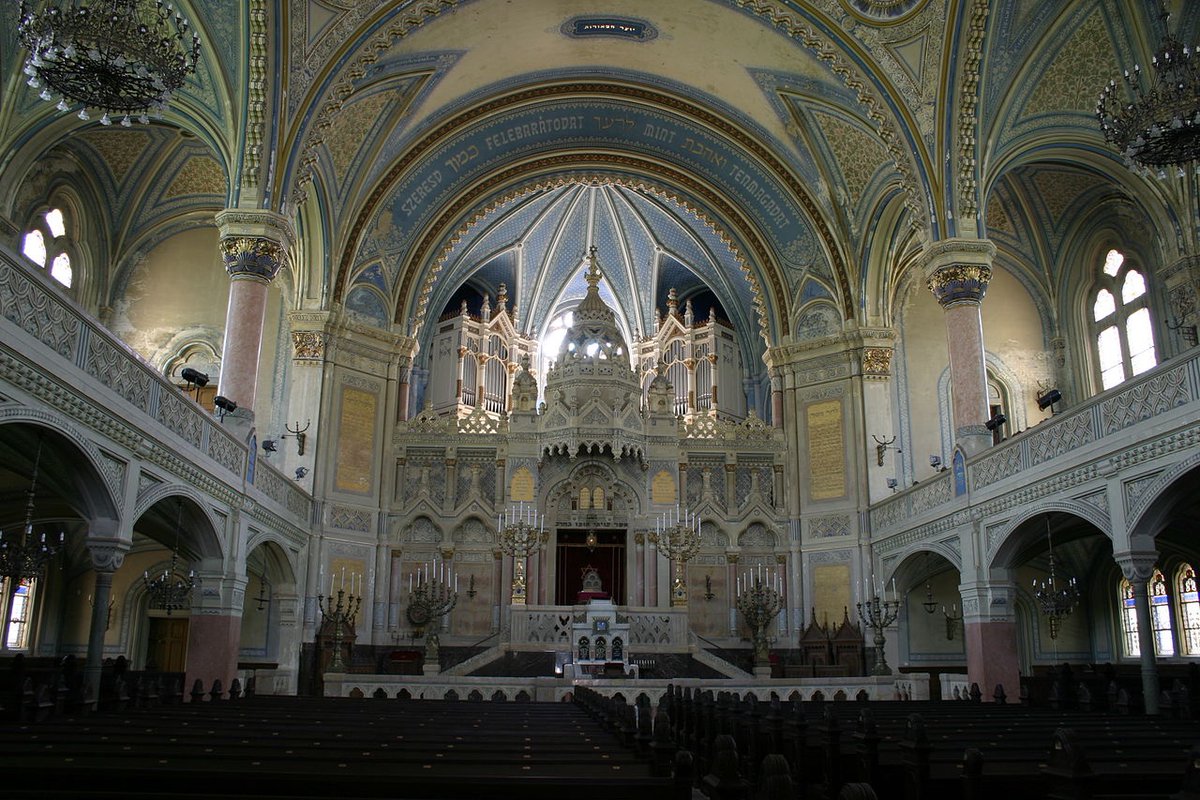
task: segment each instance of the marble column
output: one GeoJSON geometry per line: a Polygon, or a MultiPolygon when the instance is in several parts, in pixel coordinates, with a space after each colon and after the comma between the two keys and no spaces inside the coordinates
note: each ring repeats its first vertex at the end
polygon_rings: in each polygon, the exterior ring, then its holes
{"type": "Polygon", "coordinates": [[[185,685],[187,691],[198,678],[207,692],[211,689],[214,681],[220,679],[224,691],[228,690],[237,671],[238,654],[240,647],[243,601],[247,579],[245,575],[227,575],[219,568],[198,571],[198,584],[205,588],[195,593],[189,621],[185,685]]]}
{"type": "Polygon", "coordinates": [[[1159,680],[1157,672],[1152,616],[1147,588],[1158,559],[1158,553],[1153,551],[1133,551],[1114,554],[1114,558],[1132,587],[1138,628],[1139,655],[1145,711],[1147,715],[1157,715],[1159,711],[1159,680]]]}
{"type": "Polygon", "coordinates": [[[992,273],[990,265],[996,248],[990,241],[957,239],[940,241],[930,249],[925,258],[927,285],[943,309],[948,343],[952,405],[952,419],[956,443],[970,456],[982,451],[991,444],[991,435],[984,424],[988,419],[986,364],[984,354],[981,306],[992,273]]]}
{"type": "Polygon", "coordinates": [[[286,219],[270,211],[229,209],[217,214],[216,221],[221,233],[220,246],[223,262],[231,279],[218,394],[238,404],[245,417],[252,419],[256,396],[259,360],[269,285],[283,264],[291,239],[286,219]]]}
{"type": "Polygon", "coordinates": [[[966,647],[968,680],[978,684],[985,700],[991,702],[996,685],[1002,685],[1007,696],[1015,699],[1020,693],[1020,679],[1014,606],[1015,590],[1011,583],[993,580],[988,582],[973,582],[960,585],[962,601],[964,637],[966,647]]]}
{"type": "Polygon", "coordinates": [[[85,690],[85,702],[92,706],[98,701],[102,667],[104,639],[108,623],[109,606],[114,573],[123,564],[123,560],[130,547],[131,542],[115,537],[103,537],[89,536],[86,544],[95,576],[87,652],[84,674],[85,690]]]}
{"type": "Polygon", "coordinates": [[[641,606],[646,606],[645,593],[646,588],[645,579],[645,561],[646,553],[644,532],[639,531],[634,534],[635,549],[634,570],[635,580],[630,605],[641,606]]]}

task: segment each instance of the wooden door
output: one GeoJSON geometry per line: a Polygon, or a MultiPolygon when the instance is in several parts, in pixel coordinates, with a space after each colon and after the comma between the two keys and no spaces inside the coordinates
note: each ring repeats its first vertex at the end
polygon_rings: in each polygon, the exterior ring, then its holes
{"type": "Polygon", "coordinates": [[[185,672],[189,622],[187,618],[161,617],[150,617],[149,626],[146,669],[167,672],[185,672]]]}

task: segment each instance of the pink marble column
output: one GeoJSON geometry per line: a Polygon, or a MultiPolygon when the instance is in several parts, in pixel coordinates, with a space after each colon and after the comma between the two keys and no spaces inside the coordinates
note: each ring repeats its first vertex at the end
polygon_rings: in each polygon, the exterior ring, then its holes
{"type": "Polygon", "coordinates": [[[237,403],[239,407],[253,411],[256,396],[256,387],[267,297],[268,284],[257,277],[231,273],[231,280],[221,367],[219,394],[237,403]]]}
{"type": "Polygon", "coordinates": [[[257,379],[269,284],[276,276],[283,263],[290,240],[288,221],[284,218],[269,211],[229,209],[218,214],[216,219],[221,235],[220,247],[223,263],[231,279],[219,388],[218,393],[252,414],[256,398],[257,379]]]}
{"type": "Polygon", "coordinates": [[[200,679],[206,692],[211,690],[214,679],[220,679],[224,691],[228,692],[232,679],[236,676],[237,660],[240,641],[241,617],[230,615],[206,615],[193,613],[189,622],[187,660],[186,664],[185,693],[189,692],[195,680],[200,679]]]}
{"type": "Polygon", "coordinates": [[[982,451],[991,443],[991,436],[984,424],[988,419],[986,366],[981,315],[981,304],[991,277],[990,263],[995,251],[994,245],[984,240],[948,240],[935,245],[927,256],[928,286],[943,309],[948,343],[952,405],[952,417],[956,442],[970,455],[982,451]]]}
{"type": "Polygon", "coordinates": [[[1020,676],[1017,653],[1017,638],[1016,625],[1012,620],[992,621],[964,621],[964,636],[967,656],[968,680],[979,685],[984,701],[991,702],[996,685],[1002,685],[1007,696],[1014,699],[1020,695],[1020,676]]]}

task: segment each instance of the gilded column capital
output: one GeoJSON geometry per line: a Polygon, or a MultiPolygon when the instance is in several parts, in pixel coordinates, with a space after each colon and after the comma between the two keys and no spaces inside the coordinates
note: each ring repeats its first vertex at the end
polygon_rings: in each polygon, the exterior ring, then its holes
{"type": "Polygon", "coordinates": [[[292,331],[293,358],[298,361],[320,361],[324,359],[326,347],[329,337],[325,332],[312,330],[292,331]]]}
{"type": "Polygon", "coordinates": [[[927,285],[939,303],[944,307],[966,302],[980,303],[985,295],[992,273],[990,267],[979,265],[955,265],[940,269],[928,278],[927,285]]]}
{"type": "Polygon", "coordinates": [[[885,379],[890,377],[891,364],[894,351],[892,347],[864,347],[862,351],[862,372],[864,377],[870,379],[885,379]]]}
{"type": "Polygon", "coordinates": [[[282,266],[294,239],[290,224],[286,218],[276,213],[264,210],[227,209],[215,215],[220,234],[220,248],[224,266],[232,278],[251,278],[267,281],[273,280],[282,266]]]}
{"type": "Polygon", "coordinates": [[[933,244],[925,252],[923,262],[928,288],[943,307],[965,302],[980,303],[983,298],[992,275],[991,264],[995,254],[995,244],[985,239],[947,239],[933,244]]]}

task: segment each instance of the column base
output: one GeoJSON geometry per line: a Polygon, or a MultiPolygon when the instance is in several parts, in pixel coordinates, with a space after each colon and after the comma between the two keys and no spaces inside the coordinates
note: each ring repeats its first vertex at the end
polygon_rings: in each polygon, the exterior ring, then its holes
{"type": "Polygon", "coordinates": [[[964,624],[964,635],[967,654],[968,680],[978,685],[985,700],[991,702],[997,685],[1002,685],[1007,698],[1018,698],[1020,694],[1020,674],[1017,655],[1017,639],[1015,622],[1009,621],[989,621],[985,622],[972,622],[964,624]]]}
{"type": "Polygon", "coordinates": [[[771,678],[771,668],[769,665],[765,666],[756,666],[753,667],[753,674],[755,678],[771,678]]]}
{"type": "Polygon", "coordinates": [[[426,662],[422,667],[422,671],[425,676],[434,676],[440,674],[440,665],[436,663],[432,664],[426,662]]]}

